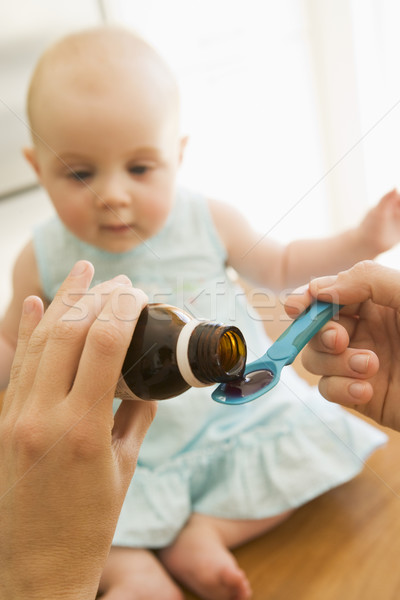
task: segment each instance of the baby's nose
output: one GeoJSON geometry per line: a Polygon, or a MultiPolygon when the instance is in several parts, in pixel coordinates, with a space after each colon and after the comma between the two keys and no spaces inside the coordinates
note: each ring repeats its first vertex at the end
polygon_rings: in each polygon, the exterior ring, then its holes
{"type": "Polygon", "coordinates": [[[111,207],[129,205],[131,201],[130,193],[124,177],[112,176],[105,179],[99,187],[96,196],[98,201],[102,206],[111,207]]]}

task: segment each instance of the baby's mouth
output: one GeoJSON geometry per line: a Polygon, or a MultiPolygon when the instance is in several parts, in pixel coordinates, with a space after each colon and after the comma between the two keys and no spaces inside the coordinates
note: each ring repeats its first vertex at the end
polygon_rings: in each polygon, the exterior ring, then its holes
{"type": "Polygon", "coordinates": [[[100,228],[102,230],[113,233],[122,233],[127,232],[132,230],[132,226],[128,224],[122,223],[117,223],[119,224],[109,225],[101,225],[100,228]]]}

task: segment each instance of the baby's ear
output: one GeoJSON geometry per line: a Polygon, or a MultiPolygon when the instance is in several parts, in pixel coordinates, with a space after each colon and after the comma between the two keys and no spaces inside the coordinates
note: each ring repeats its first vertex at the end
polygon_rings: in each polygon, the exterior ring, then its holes
{"type": "Polygon", "coordinates": [[[31,165],[38,176],[40,179],[40,171],[35,148],[33,147],[25,147],[21,150],[25,158],[31,165]]]}
{"type": "Polygon", "coordinates": [[[188,136],[185,136],[181,138],[179,142],[179,164],[181,164],[183,159],[185,149],[188,142],[189,138],[188,136]]]}

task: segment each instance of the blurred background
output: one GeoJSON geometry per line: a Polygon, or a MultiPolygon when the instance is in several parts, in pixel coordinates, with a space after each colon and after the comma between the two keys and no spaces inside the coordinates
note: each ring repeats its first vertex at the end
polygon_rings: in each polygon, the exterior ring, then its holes
{"type": "MultiPolygon", "coordinates": [[[[22,157],[21,148],[30,142],[25,113],[25,97],[29,78],[37,59],[47,45],[65,33],[101,23],[120,24],[138,31],[160,51],[175,72],[181,88],[183,109],[182,132],[190,138],[180,176],[180,183],[240,207],[261,233],[285,242],[298,237],[319,237],[353,225],[386,192],[398,185],[398,138],[400,130],[400,3],[395,0],[196,0],[72,0],[58,4],[50,0],[15,0],[0,7],[0,315],[10,299],[12,263],[24,243],[29,239],[32,226],[52,213],[51,206],[22,157]]],[[[380,262],[400,267],[400,247],[380,256],[380,262]]]]}

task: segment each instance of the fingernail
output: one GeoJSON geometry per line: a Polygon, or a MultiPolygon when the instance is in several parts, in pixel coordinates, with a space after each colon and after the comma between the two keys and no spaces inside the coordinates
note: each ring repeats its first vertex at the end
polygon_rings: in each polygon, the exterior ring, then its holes
{"type": "Polygon", "coordinates": [[[356,372],[363,374],[367,372],[370,358],[370,356],[366,354],[355,354],[350,357],[349,362],[350,367],[356,372]]]}
{"type": "Polygon", "coordinates": [[[74,266],[71,271],[70,274],[74,276],[78,276],[83,274],[86,271],[87,267],[88,266],[86,261],[78,261],[74,266]]]}
{"type": "Polygon", "coordinates": [[[113,282],[123,285],[132,285],[130,279],[125,275],[121,274],[112,279],[113,282]]]}
{"type": "Polygon", "coordinates": [[[348,388],[349,393],[355,398],[359,399],[363,394],[365,387],[364,383],[356,382],[355,383],[351,383],[348,388]]]}
{"type": "Polygon", "coordinates": [[[328,330],[322,333],[321,336],[321,340],[325,347],[330,350],[334,349],[336,344],[337,333],[336,330],[332,329],[328,329],[328,330]]]}
{"type": "Polygon", "coordinates": [[[35,302],[34,298],[30,297],[29,297],[27,298],[26,298],[23,304],[23,310],[24,314],[29,314],[33,312],[35,308],[35,302]]]}
{"type": "Polygon", "coordinates": [[[309,286],[308,284],[304,284],[304,285],[298,287],[291,292],[291,295],[303,295],[306,290],[307,290],[309,286]]]}
{"type": "Polygon", "coordinates": [[[136,321],[141,311],[136,296],[129,290],[125,291],[120,289],[118,295],[113,297],[112,306],[112,310],[113,314],[117,319],[125,321],[136,321]]]}
{"type": "Polygon", "coordinates": [[[316,288],[320,291],[324,290],[331,287],[335,284],[337,280],[337,276],[333,276],[328,276],[322,277],[312,280],[311,284],[313,285],[314,289],[316,288]]]}

